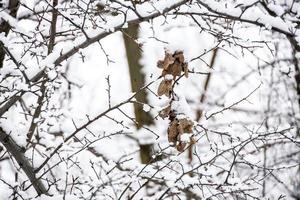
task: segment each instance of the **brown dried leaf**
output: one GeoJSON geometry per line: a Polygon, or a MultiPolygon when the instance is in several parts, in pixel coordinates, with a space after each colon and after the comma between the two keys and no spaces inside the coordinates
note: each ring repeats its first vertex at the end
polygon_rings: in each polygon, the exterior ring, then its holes
{"type": "Polygon", "coordinates": [[[166,52],[165,57],[163,63],[163,67],[166,71],[168,69],[169,65],[173,64],[175,60],[171,54],[167,53],[166,52]]]}
{"type": "Polygon", "coordinates": [[[167,93],[164,94],[168,97],[170,97],[171,92],[172,88],[172,80],[165,80],[167,87],[167,93]]]}
{"type": "Polygon", "coordinates": [[[158,88],[157,94],[159,95],[157,96],[167,95],[165,96],[170,97],[170,92],[172,89],[172,81],[167,80],[163,80],[160,84],[158,88]]]}
{"type": "Polygon", "coordinates": [[[159,60],[157,63],[157,67],[163,69],[163,68],[164,64],[163,66],[164,62],[163,60],[159,60]]]}
{"type": "Polygon", "coordinates": [[[184,126],[183,128],[181,121],[180,123],[180,119],[177,127],[177,130],[180,135],[184,133],[184,126]]]}
{"type": "Polygon", "coordinates": [[[157,96],[161,96],[164,95],[167,91],[167,86],[165,81],[163,80],[160,84],[158,88],[157,94],[159,95],[157,96]]]}
{"type": "Polygon", "coordinates": [[[184,63],[183,66],[184,74],[187,79],[188,77],[188,67],[187,63],[184,63]]]}
{"type": "Polygon", "coordinates": [[[181,64],[177,61],[175,61],[173,65],[172,64],[170,68],[171,70],[171,74],[172,74],[175,79],[177,77],[175,76],[180,76],[181,74],[182,69],[181,64]]]}
{"type": "Polygon", "coordinates": [[[167,74],[169,74],[168,70],[165,70],[165,68],[162,72],[161,76],[163,76],[163,77],[167,74]]]}
{"type": "Polygon", "coordinates": [[[183,152],[185,149],[186,143],[179,142],[176,146],[176,148],[179,152],[183,152]]]}
{"type": "Polygon", "coordinates": [[[169,142],[173,142],[174,144],[176,143],[178,134],[177,129],[178,122],[177,120],[173,120],[169,125],[168,130],[168,140],[169,142]]]}
{"type": "Polygon", "coordinates": [[[180,63],[183,63],[184,61],[184,56],[182,51],[177,51],[175,52],[173,57],[177,59],[180,63]]]}
{"type": "Polygon", "coordinates": [[[171,106],[170,105],[160,111],[159,114],[159,116],[163,119],[164,119],[169,116],[169,114],[171,110],[171,106]]]}
{"type": "Polygon", "coordinates": [[[194,137],[191,137],[190,140],[190,145],[196,144],[196,141],[194,137]]]}
{"type": "Polygon", "coordinates": [[[183,128],[183,132],[186,133],[192,133],[193,131],[192,129],[194,124],[193,121],[190,120],[186,118],[182,119],[181,120],[180,118],[179,123],[183,128]]]}

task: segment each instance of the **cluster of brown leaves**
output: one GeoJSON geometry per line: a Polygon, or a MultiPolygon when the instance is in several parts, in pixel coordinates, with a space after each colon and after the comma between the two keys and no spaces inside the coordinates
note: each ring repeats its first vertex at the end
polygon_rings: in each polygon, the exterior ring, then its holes
{"type": "Polygon", "coordinates": [[[190,120],[186,118],[182,118],[184,119],[174,119],[174,120],[170,122],[168,129],[168,141],[171,142],[176,145],[176,149],[181,152],[183,152],[188,143],[192,144],[196,142],[192,136],[193,130],[193,122],[190,120]],[[189,141],[183,140],[182,139],[182,135],[185,134],[189,134],[190,136],[189,141]]]}
{"type": "MultiPolygon", "coordinates": [[[[178,113],[174,110],[171,109],[171,104],[174,99],[171,99],[170,103],[167,107],[160,111],[159,116],[164,119],[168,117],[170,121],[168,129],[168,141],[174,145],[178,151],[182,152],[188,144],[193,144],[195,141],[192,136],[193,136],[193,126],[194,122],[186,117],[178,117],[178,113]],[[190,135],[189,141],[183,140],[181,136],[185,134],[190,135]]],[[[159,96],[165,95],[170,98],[173,91],[172,83],[177,79],[175,78],[181,76],[182,71],[187,78],[188,76],[188,66],[186,62],[184,62],[184,56],[182,51],[177,51],[173,54],[166,52],[164,60],[159,60],[157,64],[159,68],[163,69],[162,74],[164,78],[160,84],[157,92],[159,96]]]]}
{"type": "Polygon", "coordinates": [[[158,88],[158,90],[157,94],[160,96],[164,95],[168,97],[170,97],[172,89],[172,84],[173,80],[175,80],[177,76],[181,76],[182,71],[187,78],[188,76],[188,66],[186,62],[184,62],[184,56],[182,51],[175,51],[175,53],[173,54],[166,52],[165,51],[165,56],[164,60],[159,60],[157,63],[158,68],[164,69],[162,71],[162,75],[164,78],[160,84],[158,88]],[[168,78],[171,77],[173,78],[168,78]]]}

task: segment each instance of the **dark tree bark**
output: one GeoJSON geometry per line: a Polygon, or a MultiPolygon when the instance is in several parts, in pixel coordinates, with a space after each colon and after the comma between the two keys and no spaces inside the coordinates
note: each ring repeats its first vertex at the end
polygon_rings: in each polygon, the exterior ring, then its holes
{"type": "Polygon", "coordinates": [[[2,144],[17,162],[20,167],[25,173],[29,179],[32,185],[35,189],[38,194],[39,195],[44,194],[48,194],[48,193],[45,187],[40,179],[37,179],[34,170],[29,161],[24,155],[24,151],[21,147],[17,145],[15,141],[0,127],[0,141],[2,144]]]}
{"type": "MultiPolygon", "coordinates": [[[[15,18],[19,7],[19,0],[10,0],[9,3],[8,10],[10,11],[10,15],[15,18]]],[[[5,36],[7,36],[11,28],[10,24],[6,21],[3,21],[0,25],[0,33],[5,33],[5,36]]],[[[5,56],[5,50],[3,46],[1,44],[0,46],[0,69],[1,67],[2,69],[5,56]]]]}
{"type": "MultiPolygon", "coordinates": [[[[139,62],[141,56],[141,52],[138,45],[134,41],[138,35],[138,31],[139,25],[132,25],[125,30],[123,36],[125,44],[126,51],[129,69],[131,84],[132,91],[135,92],[139,91],[145,84],[145,79],[144,75],[142,71],[142,67],[139,62]]],[[[134,108],[136,123],[137,128],[140,129],[144,125],[149,125],[153,123],[152,118],[149,113],[145,112],[141,104],[134,104],[134,108]]],[[[144,144],[140,146],[140,155],[142,163],[149,163],[151,159],[151,152],[152,144],[144,144]]],[[[147,95],[145,90],[142,90],[136,97],[137,102],[147,103],[147,95]]]]}

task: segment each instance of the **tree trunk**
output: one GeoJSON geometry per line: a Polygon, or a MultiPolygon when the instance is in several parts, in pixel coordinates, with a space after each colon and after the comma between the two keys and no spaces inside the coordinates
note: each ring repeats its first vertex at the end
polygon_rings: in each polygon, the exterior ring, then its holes
{"type": "MultiPolygon", "coordinates": [[[[131,84],[132,92],[136,92],[140,90],[145,84],[145,77],[142,71],[142,67],[139,62],[141,57],[141,53],[138,44],[134,40],[138,35],[138,31],[139,25],[131,25],[129,28],[125,29],[123,35],[126,51],[129,69],[131,84]]],[[[153,123],[151,115],[143,110],[143,106],[140,104],[134,104],[134,110],[137,128],[140,129],[144,125],[149,125],[153,123]]],[[[140,146],[140,154],[141,162],[145,164],[151,160],[151,152],[152,144],[144,144],[140,146]]],[[[136,97],[137,102],[147,103],[147,95],[145,90],[142,90],[136,97]]]]}

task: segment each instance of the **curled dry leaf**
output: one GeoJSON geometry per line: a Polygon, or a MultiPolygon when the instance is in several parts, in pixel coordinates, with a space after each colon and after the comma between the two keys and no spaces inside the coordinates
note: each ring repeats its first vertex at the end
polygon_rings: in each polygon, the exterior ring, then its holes
{"type": "Polygon", "coordinates": [[[168,92],[164,94],[168,97],[170,97],[171,92],[172,88],[172,80],[165,80],[167,87],[168,92]]]}
{"type": "Polygon", "coordinates": [[[183,66],[184,74],[187,79],[188,77],[188,67],[187,63],[184,63],[183,66]]]}
{"type": "Polygon", "coordinates": [[[176,76],[180,76],[181,74],[182,69],[181,65],[182,64],[177,61],[175,61],[173,65],[171,67],[171,74],[172,74],[174,78],[174,80],[176,76]]]}
{"type": "Polygon", "coordinates": [[[174,63],[175,59],[174,57],[173,59],[173,57],[170,53],[166,53],[163,63],[163,67],[166,71],[168,69],[169,65],[174,63]]]}
{"type": "Polygon", "coordinates": [[[180,120],[178,123],[177,130],[179,134],[180,135],[184,133],[184,129],[182,123],[180,123],[180,120]]]}
{"type": "Polygon", "coordinates": [[[170,96],[170,92],[172,89],[172,81],[168,80],[163,80],[160,84],[158,88],[157,95],[158,93],[158,96],[166,95],[168,97],[170,96]]]}
{"type": "Polygon", "coordinates": [[[170,105],[160,111],[159,114],[159,116],[163,119],[164,119],[169,116],[171,110],[171,106],[170,105]]]}
{"type": "Polygon", "coordinates": [[[194,124],[193,121],[190,120],[186,118],[181,119],[179,120],[179,124],[180,124],[183,130],[182,131],[182,132],[187,133],[192,133],[193,131],[192,129],[194,124]]]}
{"type": "Polygon", "coordinates": [[[184,61],[184,56],[182,51],[176,51],[174,54],[174,58],[176,59],[181,63],[185,62],[184,61]]]}
{"type": "Polygon", "coordinates": [[[186,144],[187,143],[180,142],[176,145],[176,148],[179,152],[183,152],[185,148],[186,144]]]}
{"type": "Polygon", "coordinates": [[[194,137],[192,136],[190,139],[190,143],[191,145],[196,144],[196,141],[194,137]]]}
{"type": "Polygon", "coordinates": [[[177,120],[173,120],[170,124],[168,128],[168,141],[173,143],[175,144],[177,140],[178,133],[177,128],[178,122],[177,120]]]}
{"type": "MultiPolygon", "coordinates": [[[[171,99],[169,106],[163,109],[159,112],[159,116],[164,119],[168,117],[170,121],[169,126],[167,131],[168,135],[168,141],[174,145],[178,151],[183,152],[188,144],[194,144],[195,140],[193,137],[193,129],[194,123],[186,117],[178,119],[178,113],[174,110],[171,109],[171,104],[172,100],[171,99]],[[187,135],[184,135],[183,142],[181,137],[184,133],[189,135],[189,140],[185,139],[187,135]]],[[[164,60],[159,60],[157,63],[158,68],[162,68],[162,77],[164,77],[158,88],[158,92],[157,92],[159,96],[165,95],[170,98],[170,95],[172,91],[172,84],[174,80],[175,82],[176,77],[181,76],[182,70],[187,78],[188,76],[188,64],[184,60],[184,56],[182,51],[177,51],[173,54],[171,54],[166,52],[164,60]]]]}
{"type": "MultiPolygon", "coordinates": [[[[169,125],[168,130],[168,138],[169,142],[182,142],[180,139],[181,135],[187,133],[192,133],[193,123],[192,121],[186,118],[182,119],[179,120],[177,119],[172,120],[169,125]]],[[[168,108],[167,106],[166,110],[168,108]]],[[[171,112],[170,110],[169,113],[171,112]]]]}
{"type": "Polygon", "coordinates": [[[163,66],[164,62],[163,60],[159,60],[157,63],[157,67],[162,69],[164,65],[163,66]]]}
{"type": "Polygon", "coordinates": [[[184,71],[185,76],[188,77],[188,68],[187,63],[184,62],[184,56],[182,51],[176,51],[173,55],[169,53],[167,53],[166,51],[164,60],[159,60],[157,63],[158,68],[163,68],[162,75],[163,77],[168,74],[174,75],[173,76],[175,81],[176,76],[180,76],[182,71],[184,71]]]}
{"type": "Polygon", "coordinates": [[[163,69],[162,74],[161,74],[163,77],[168,74],[171,74],[171,68],[170,67],[167,69],[163,69]]]}
{"type": "Polygon", "coordinates": [[[165,81],[162,81],[159,86],[158,89],[157,93],[159,97],[160,96],[161,96],[165,94],[166,90],[166,85],[165,81]]]}

